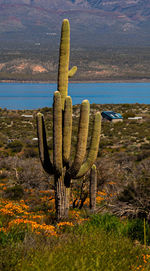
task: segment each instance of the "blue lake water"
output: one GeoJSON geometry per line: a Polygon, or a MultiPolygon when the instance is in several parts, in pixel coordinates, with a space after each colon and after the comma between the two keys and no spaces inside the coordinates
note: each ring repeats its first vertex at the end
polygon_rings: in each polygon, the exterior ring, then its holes
{"type": "MultiPolygon", "coordinates": [[[[72,98],[73,104],[79,104],[82,100],[87,99],[92,103],[101,104],[109,104],[132,103],[139,103],[150,104],[150,83],[69,83],[69,89],[68,93],[72,98]]],[[[41,108],[47,106],[51,108],[53,100],[53,92],[57,89],[57,85],[53,83],[0,83],[0,108],[17,109],[34,109],[41,108]]]]}

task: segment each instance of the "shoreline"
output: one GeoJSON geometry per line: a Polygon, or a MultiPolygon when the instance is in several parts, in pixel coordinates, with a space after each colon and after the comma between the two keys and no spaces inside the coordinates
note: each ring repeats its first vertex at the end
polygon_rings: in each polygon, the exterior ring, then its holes
{"type": "MultiPolygon", "coordinates": [[[[77,83],[75,84],[82,83],[150,83],[150,79],[123,79],[115,80],[111,79],[113,80],[90,80],[84,81],[86,80],[81,81],[83,80],[77,81],[71,81],[68,83],[74,83],[72,84],[77,83]]],[[[53,80],[47,81],[29,81],[31,80],[27,81],[10,80],[0,80],[0,83],[31,83],[35,84],[33,83],[46,84],[55,84],[58,82],[56,81],[51,81],[53,80]]]]}

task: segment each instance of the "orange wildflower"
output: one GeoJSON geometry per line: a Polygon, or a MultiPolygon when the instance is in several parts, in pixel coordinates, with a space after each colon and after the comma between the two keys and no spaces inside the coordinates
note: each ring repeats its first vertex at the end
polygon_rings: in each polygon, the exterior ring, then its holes
{"type": "Polygon", "coordinates": [[[54,226],[50,225],[46,225],[44,222],[42,225],[34,221],[25,219],[14,219],[16,220],[12,220],[8,225],[8,230],[10,230],[14,225],[25,224],[23,225],[27,224],[31,226],[31,230],[36,232],[37,233],[38,231],[38,234],[42,232],[47,236],[57,236],[57,234],[54,226]]]}
{"type": "Polygon", "coordinates": [[[74,224],[71,222],[61,222],[56,225],[59,227],[68,226],[72,226],[73,228],[74,224]]]}

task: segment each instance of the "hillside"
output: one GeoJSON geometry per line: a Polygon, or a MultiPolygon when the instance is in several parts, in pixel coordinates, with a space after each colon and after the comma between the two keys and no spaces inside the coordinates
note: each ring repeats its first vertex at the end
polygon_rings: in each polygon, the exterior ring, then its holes
{"type": "Polygon", "coordinates": [[[55,47],[59,40],[60,28],[62,19],[69,18],[71,23],[72,43],[75,48],[77,47],[106,46],[136,46],[138,42],[138,46],[149,45],[150,39],[149,27],[150,25],[150,2],[147,0],[125,0],[127,1],[119,0],[60,0],[10,0],[0,0],[0,30],[1,48],[24,47],[38,46],[38,42],[42,48],[46,46],[55,47]]]}
{"type": "MultiPolygon", "coordinates": [[[[78,70],[76,74],[73,78],[73,81],[108,81],[112,80],[116,81],[137,80],[135,81],[144,80],[150,80],[150,52],[149,47],[145,48],[127,48],[101,48],[81,49],[71,49],[70,59],[71,57],[70,67],[74,65],[78,65],[78,70]]],[[[29,49],[20,50],[0,50],[0,80],[30,81],[49,81],[53,82],[57,80],[58,61],[58,57],[59,53],[58,50],[59,46],[57,46],[55,50],[52,49],[40,48],[37,45],[35,49],[33,46],[29,49]]]]}

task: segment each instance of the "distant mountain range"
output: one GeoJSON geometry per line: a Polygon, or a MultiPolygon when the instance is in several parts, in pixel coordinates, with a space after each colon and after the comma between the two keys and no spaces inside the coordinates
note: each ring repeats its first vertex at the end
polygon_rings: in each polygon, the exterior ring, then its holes
{"type": "Polygon", "coordinates": [[[105,46],[109,47],[130,46],[150,46],[150,0],[0,0],[0,48],[12,48],[32,47],[32,48],[41,46],[55,48],[59,41],[61,22],[64,18],[68,18],[70,20],[71,28],[71,34],[72,48],[91,47],[100,47],[105,46]]]}

